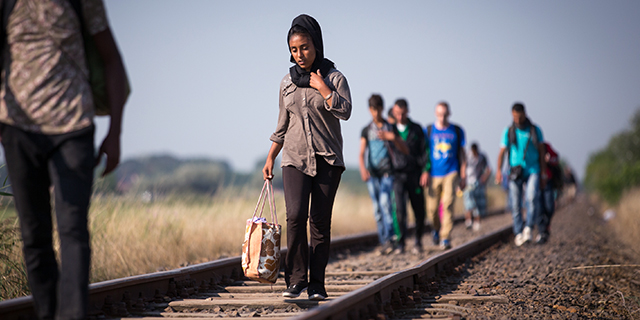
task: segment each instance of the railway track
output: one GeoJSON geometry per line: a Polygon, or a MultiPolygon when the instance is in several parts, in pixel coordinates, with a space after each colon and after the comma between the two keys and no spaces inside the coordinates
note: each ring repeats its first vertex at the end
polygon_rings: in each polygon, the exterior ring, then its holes
{"type": "MultiPolygon", "coordinates": [[[[506,297],[488,295],[458,294],[441,295],[435,291],[442,276],[450,273],[467,260],[501,242],[507,241],[511,235],[510,219],[500,211],[491,212],[484,224],[492,230],[479,237],[469,232],[454,230],[454,248],[443,252],[435,247],[425,247],[426,251],[418,255],[408,253],[386,256],[376,256],[373,249],[377,243],[376,232],[332,240],[332,258],[326,274],[326,287],[330,298],[320,302],[307,300],[305,294],[295,299],[285,299],[280,295],[285,288],[283,279],[272,285],[243,280],[240,257],[227,258],[172,270],[95,283],[90,286],[90,313],[97,319],[127,318],[163,319],[172,318],[204,319],[234,317],[266,317],[270,319],[290,318],[301,319],[374,319],[448,318],[459,319],[466,309],[457,304],[471,301],[499,303],[505,303],[506,297]],[[498,222],[491,224],[492,219],[498,222]]],[[[31,296],[0,302],[0,318],[10,320],[34,318],[31,296]]],[[[454,220],[455,228],[462,229],[462,218],[454,220]]]]}

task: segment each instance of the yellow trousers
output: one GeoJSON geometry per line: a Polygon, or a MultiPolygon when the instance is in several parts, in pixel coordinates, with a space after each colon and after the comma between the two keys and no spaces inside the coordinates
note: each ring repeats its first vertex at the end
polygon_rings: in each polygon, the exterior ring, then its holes
{"type": "Polygon", "coordinates": [[[458,172],[453,172],[445,176],[439,177],[431,177],[431,182],[430,182],[427,194],[427,204],[428,208],[427,213],[429,221],[432,223],[434,230],[439,230],[441,240],[450,240],[450,234],[453,227],[453,208],[455,199],[457,182],[459,182],[459,176],[458,172]],[[441,201],[443,205],[443,210],[442,219],[439,217],[438,210],[441,201]]]}

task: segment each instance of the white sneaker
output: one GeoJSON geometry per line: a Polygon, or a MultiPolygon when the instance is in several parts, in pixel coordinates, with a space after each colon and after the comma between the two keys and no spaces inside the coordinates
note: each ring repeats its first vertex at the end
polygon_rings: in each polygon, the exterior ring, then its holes
{"type": "Polygon", "coordinates": [[[480,231],[480,223],[479,221],[475,221],[474,223],[473,221],[473,231],[480,231]]]}
{"type": "Polygon", "coordinates": [[[514,241],[516,246],[521,246],[527,241],[525,241],[522,233],[520,233],[515,236],[515,240],[514,241]]]}
{"type": "Polygon", "coordinates": [[[531,228],[529,227],[525,227],[522,233],[525,242],[530,241],[531,241],[532,238],[531,233],[531,228]]]}
{"type": "Polygon", "coordinates": [[[465,225],[467,229],[471,229],[472,227],[473,222],[472,219],[466,219],[465,221],[465,225]]]}

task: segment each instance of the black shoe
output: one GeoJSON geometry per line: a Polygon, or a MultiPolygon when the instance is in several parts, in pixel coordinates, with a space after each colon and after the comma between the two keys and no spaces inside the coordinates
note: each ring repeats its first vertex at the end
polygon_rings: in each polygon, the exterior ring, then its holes
{"type": "Polygon", "coordinates": [[[320,301],[325,300],[328,296],[328,295],[325,290],[311,289],[308,292],[309,300],[316,301],[320,301]]]}
{"type": "Polygon", "coordinates": [[[544,244],[548,241],[549,237],[549,235],[550,234],[542,232],[544,233],[538,234],[538,236],[536,238],[536,244],[540,244],[540,245],[544,244]]]}
{"type": "Polygon", "coordinates": [[[308,284],[304,283],[300,284],[291,285],[286,289],[285,289],[283,293],[283,297],[291,298],[295,298],[299,297],[301,293],[307,290],[308,284]]]}
{"type": "Polygon", "coordinates": [[[403,245],[399,245],[394,249],[393,254],[403,254],[405,251],[405,246],[403,245]]]}
{"type": "Polygon", "coordinates": [[[451,248],[451,245],[450,240],[446,239],[444,239],[441,244],[440,247],[443,250],[447,250],[451,248]]]}
{"type": "Polygon", "coordinates": [[[392,253],[394,249],[392,244],[389,242],[387,242],[379,248],[376,253],[376,255],[380,256],[381,255],[388,255],[392,253]]]}

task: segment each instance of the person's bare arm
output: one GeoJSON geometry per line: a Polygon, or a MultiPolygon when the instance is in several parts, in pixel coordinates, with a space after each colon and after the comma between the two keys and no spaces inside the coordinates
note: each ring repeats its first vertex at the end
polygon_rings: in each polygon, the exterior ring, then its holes
{"type": "Polygon", "coordinates": [[[107,157],[105,169],[102,174],[102,177],[114,170],[120,162],[120,140],[122,125],[123,110],[126,99],[126,75],[122,59],[110,29],[107,29],[92,36],[98,52],[104,63],[106,83],[106,89],[108,97],[108,103],[110,110],[110,121],[109,130],[99,149],[97,163],[100,160],[103,154],[107,157]]]}
{"type": "Polygon", "coordinates": [[[420,186],[424,188],[428,187],[430,182],[429,180],[430,176],[429,175],[429,171],[431,167],[430,160],[430,152],[429,143],[428,143],[425,138],[425,146],[424,144],[425,153],[426,159],[425,157],[425,162],[419,181],[420,186]]]}
{"type": "Polygon", "coordinates": [[[370,178],[370,174],[368,170],[366,168],[365,159],[365,155],[367,143],[366,139],[363,137],[361,137],[360,145],[359,160],[359,168],[362,181],[366,181],[370,178]]]}
{"type": "Polygon", "coordinates": [[[498,158],[497,162],[496,179],[495,181],[497,185],[502,183],[502,172],[503,158],[505,154],[506,148],[507,147],[501,147],[498,158]]]}
{"type": "Polygon", "coordinates": [[[272,142],[265,164],[262,171],[263,173],[263,179],[265,180],[270,179],[268,180],[273,179],[273,169],[275,161],[276,158],[281,150],[283,145],[275,142],[272,142]]]}
{"type": "Polygon", "coordinates": [[[406,155],[410,154],[409,153],[409,149],[408,146],[404,140],[398,135],[391,131],[379,131],[378,134],[379,139],[388,141],[392,141],[397,149],[402,153],[406,155]]]}
{"type": "Polygon", "coordinates": [[[489,179],[492,171],[491,168],[487,165],[480,179],[480,181],[484,186],[489,179]]]}
{"type": "Polygon", "coordinates": [[[460,189],[463,190],[466,186],[466,165],[467,167],[466,158],[466,154],[465,149],[461,147],[459,151],[460,171],[460,189]]]}
{"type": "Polygon", "coordinates": [[[429,179],[430,177],[429,172],[425,171],[424,170],[421,174],[419,183],[421,187],[428,187],[429,185],[430,180],[429,179]]]}

